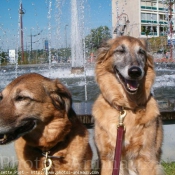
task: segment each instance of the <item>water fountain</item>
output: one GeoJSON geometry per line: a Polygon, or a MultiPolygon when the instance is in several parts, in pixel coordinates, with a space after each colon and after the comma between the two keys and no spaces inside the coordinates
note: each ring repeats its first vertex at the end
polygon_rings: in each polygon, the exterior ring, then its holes
{"type": "Polygon", "coordinates": [[[83,37],[83,27],[80,18],[80,11],[82,10],[78,10],[78,6],[80,6],[80,2],[82,1],[72,0],[71,1],[71,36],[71,65],[72,67],[71,72],[74,73],[80,73],[84,71],[84,63],[85,57],[84,59],[83,37]]]}
{"type": "MultiPolygon", "coordinates": [[[[43,31],[40,37],[47,38],[48,44],[48,64],[44,64],[40,65],[35,69],[32,67],[28,68],[27,72],[37,71],[40,72],[46,76],[53,78],[60,77],[70,87],[72,91],[75,91],[73,87],[77,85],[81,86],[82,95],[81,100],[77,100],[77,92],[75,92],[74,99],[79,102],[82,101],[93,101],[97,95],[95,95],[93,100],[89,95],[91,90],[86,86],[90,86],[94,83],[93,76],[93,67],[89,67],[85,61],[84,33],[84,23],[85,19],[84,14],[84,8],[88,6],[84,6],[84,0],[79,1],[77,0],[71,0],[71,3],[61,0],[46,0],[44,5],[47,7],[46,15],[47,26],[45,26],[45,31],[43,31]],[[52,49],[61,47],[62,40],[65,40],[64,35],[65,34],[61,35],[62,30],[66,30],[67,34],[68,35],[68,28],[71,29],[71,37],[69,36],[66,36],[66,42],[67,42],[67,37],[69,42],[71,39],[71,59],[72,59],[71,66],[69,63],[57,64],[58,66],[52,64],[52,49]],[[64,23],[62,19],[63,13],[62,7],[64,9],[66,5],[68,7],[72,15],[70,19],[64,23]],[[76,83],[70,84],[65,81],[69,79],[72,82],[70,79],[75,78],[76,83]],[[47,72],[43,70],[48,69],[47,72]],[[79,74],[73,74],[75,73],[81,73],[79,74]]],[[[161,88],[160,89],[160,84],[162,85],[163,81],[160,82],[162,76],[166,77],[163,86],[165,89],[168,87],[172,89],[166,91],[174,91],[173,87],[174,85],[173,70],[168,68],[167,64],[161,65],[157,63],[157,79],[155,84],[154,93],[160,97],[157,98],[168,101],[167,100],[163,92],[161,98],[159,93],[161,88]],[[169,77],[169,82],[166,84],[167,74],[169,77]]],[[[15,49],[17,54],[20,44],[20,30],[17,31],[12,35],[12,31],[9,29],[6,30],[2,23],[0,26],[0,30],[2,31],[0,43],[2,48],[9,49],[15,49]],[[13,46],[10,46],[9,37],[7,36],[12,36],[11,42],[13,46]]],[[[126,18],[127,15],[120,15],[123,14],[127,14],[126,7],[129,1],[125,0],[122,6],[119,6],[119,1],[116,1],[116,9],[114,9],[118,15],[130,21],[129,25],[132,29],[133,27],[130,19],[126,18]]],[[[15,67],[15,68],[12,65],[10,69],[17,69],[13,75],[16,75],[8,78],[9,80],[14,78],[19,75],[25,72],[24,68],[19,68],[17,61],[15,67]]],[[[9,23],[14,27],[14,22],[17,23],[17,19],[19,22],[20,16],[15,20],[13,22],[12,14],[11,14],[14,9],[12,7],[8,7],[7,10],[9,23]]],[[[43,29],[39,27],[39,19],[36,17],[40,14],[36,12],[37,6],[32,2],[32,7],[34,10],[36,21],[35,20],[37,31],[41,31],[43,29]]],[[[31,28],[27,29],[25,26],[25,19],[24,22],[24,38],[28,43],[27,39],[29,32],[31,28]]],[[[5,81],[4,85],[7,83],[5,77],[9,70],[3,70],[5,71],[1,77],[3,78],[1,85],[5,81]]],[[[26,11],[25,18],[29,13],[24,3],[23,7],[27,10],[26,11]]],[[[20,4],[23,2],[20,0],[18,8],[20,9],[20,4]]],[[[170,94],[171,98],[175,98],[174,97],[171,92],[170,94]]],[[[20,24],[18,21],[18,25],[16,27],[20,28],[20,24]]],[[[66,43],[66,47],[67,47],[70,43],[66,43]]],[[[163,57],[163,54],[159,54],[159,56],[163,57]]],[[[163,8],[165,8],[165,4],[163,4],[163,8]]],[[[35,34],[39,32],[34,31],[35,34]]],[[[38,45],[33,47],[38,47],[38,45]]],[[[153,20],[153,16],[151,19],[153,20]]],[[[164,47],[164,45],[161,46],[164,47]]]]}

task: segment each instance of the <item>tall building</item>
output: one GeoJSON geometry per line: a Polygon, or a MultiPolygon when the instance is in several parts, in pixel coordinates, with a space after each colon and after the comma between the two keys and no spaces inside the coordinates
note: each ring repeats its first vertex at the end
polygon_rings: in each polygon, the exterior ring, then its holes
{"type": "MultiPolygon", "coordinates": [[[[173,32],[173,28],[174,24],[173,25],[175,15],[174,4],[174,0],[112,0],[112,19],[113,33],[113,37],[117,36],[118,35],[128,35],[136,37],[153,37],[163,36],[173,32]]],[[[175,35],[173,34],[170,36],[172,37],[175,35]]]]}

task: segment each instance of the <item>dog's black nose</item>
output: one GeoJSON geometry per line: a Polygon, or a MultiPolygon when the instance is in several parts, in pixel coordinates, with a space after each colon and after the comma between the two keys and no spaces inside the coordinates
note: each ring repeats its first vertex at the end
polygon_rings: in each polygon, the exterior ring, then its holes
{"type": "Polygon", "coordinates": [[[130,67],[128,71],[128,75],[132,78],[138,78],[142,75],[142,71],[139,67],[133,66],[131,67],[130,67]]]}

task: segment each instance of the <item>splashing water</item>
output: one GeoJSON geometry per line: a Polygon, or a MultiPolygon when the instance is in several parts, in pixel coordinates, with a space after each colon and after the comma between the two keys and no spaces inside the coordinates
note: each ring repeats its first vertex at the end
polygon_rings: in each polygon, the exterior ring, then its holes
{"type": "Polygon", "coordinates": [[[71,15],[72,13],[71,20],[71,51],[72,63],[72,67],[83,67],[84,63],[83,45],[83,41],[82,30],[81,20],[79,18],[80,15],[78,9],[79,3],[82,1],[72,0],[71,1],[71,15]]]}

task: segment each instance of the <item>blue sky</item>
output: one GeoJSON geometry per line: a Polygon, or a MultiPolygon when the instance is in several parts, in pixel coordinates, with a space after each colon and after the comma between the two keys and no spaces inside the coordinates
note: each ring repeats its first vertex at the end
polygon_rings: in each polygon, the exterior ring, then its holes
{"type": "MultiPolygon", "coordinates": [[[[69,39],[70,41],[70,37],[71,23],[70,25],[71,17],[71,13],[70,0],[1,0],[1,5],[0,18],[0,48],[9,49],[14,49],[11,47],[17,47],[19,44],[19,9],[21,1],[22,3],[25,14],[23,16],[24,40],[24,44],[27,49],[30,44],[31,34],[38,36],[32,37],[33,42],[33,47],[43,48],[43,39],[48,38],[48,33],[51,32],[53,41],[56,37],[60,42],[60,46],[64,45],[64,40],[65,30],[67,34],[68,44],[70,44],[69,39]],[[50,12],[50,19],[49,16],[49,11],[50,12]],[[66,24],[67,25],[66,30],[65,28],[66,24]],[[50,24],[51,30],[49,27],[50,24]],[[36,34],[40,33],[40,35],[36,34]]],[[[86,36],[91,29],[106,25],[111,28],[112,24],[111,9],[111,0],[83,0],[84,4],[84,17],[82,14],[81,18],[83,19],[85,28],[84,32],[86,36]]]]}

